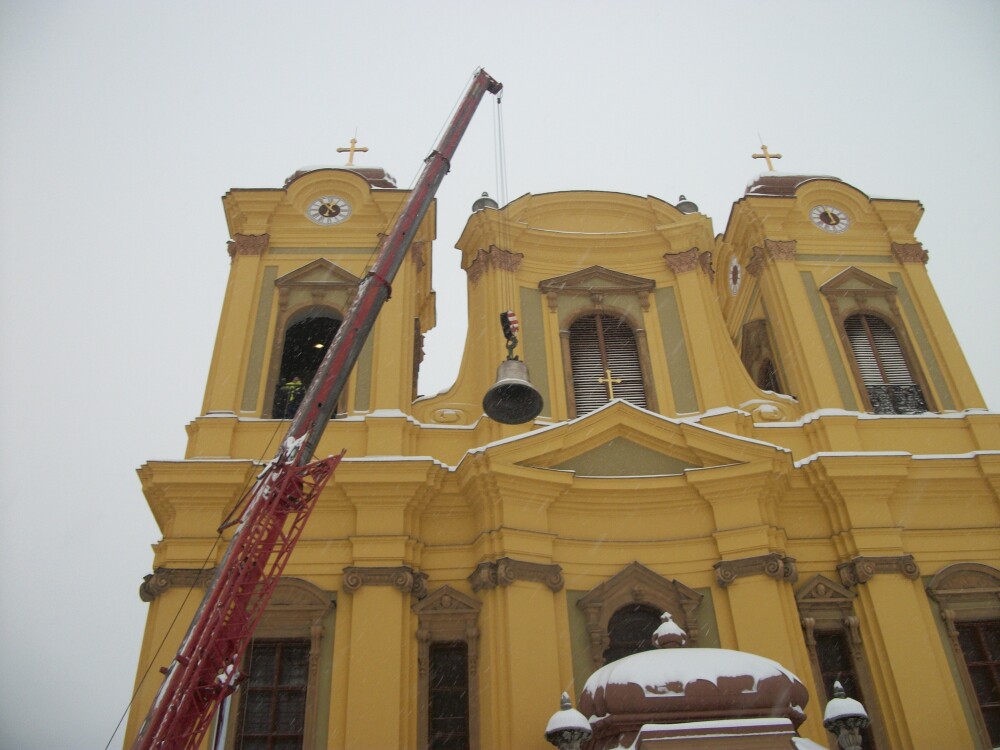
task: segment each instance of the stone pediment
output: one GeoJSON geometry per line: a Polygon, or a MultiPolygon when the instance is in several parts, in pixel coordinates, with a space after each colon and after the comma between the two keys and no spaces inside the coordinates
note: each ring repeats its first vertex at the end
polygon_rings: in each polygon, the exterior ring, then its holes
{"type": "Polygon", "coordinates": [[[487,454],[492,465],[508,463],[530,468],[570,472],[582,477],[611,476],[649,477],[682,474],[689,470],[765,462],[771,464],[786,451],[770,444],[738,437],[689,422],[653,413],[621,400],[616,400],[584,416],[476,450],[487,454]]]}
{"type": "Polygon", "coordinates": [[[844,295],[876,295],[881,296],[894,295],[897,290],[894,286],[856,267],[852,266],[842,271],[819,287],[823,294],[835,296],[844,295]]]}
{"type": "Polygon", "coordinates": [[[306,287],[329,289],[340,287],[356,288],[361,279],[338,265],[324,258],[319,258],[277,279],[275,285],[279,288],[306,287]]]}
{"type": "Polygon", "coordinates": [[[612,270],[601,266],[592,266],[578,271],[539,282],[539,288],[543,293],[572,294],[588,295],[594,292],[607,293],[650,293],[655,287],[655,281],[612,270]]]}
{"type": "Polygon", "coordinates": [[[834,609],[850,611],[855,594],[840,584],[818,573],[802,585],[796,594],[796,598],[800,611],[807,613],[815,609],[834,609]]]}

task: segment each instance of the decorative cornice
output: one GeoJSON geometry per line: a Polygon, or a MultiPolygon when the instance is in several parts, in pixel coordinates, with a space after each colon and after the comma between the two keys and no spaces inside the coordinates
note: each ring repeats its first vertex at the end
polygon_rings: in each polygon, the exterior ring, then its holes
{"type": "Polygon", "coordinates": [[[493,268],[504,271],[512,272],[517,271],[523,259],[523,254],[511,252],[491,245],[488,250],[479,249],[475,258],[466,269],[469,281],[474,284],[483,276],[488,269],[493,268]]]}
{"type": "Polygon", "coordinates": [[[424,251],[426,243],[423,241],[416,241],[411,244],[410,255],[414,262],[418,272],[422,271],[426,266],[426,262],[424,256],[424,251]]]}
{"type": "Polygon", "coordinates": [[[929,256],[927,252],[920,243],[903,244],[895,242],[891,244],[892,255],[901,263],[919,263],[926,264],[929,256]]]}
{"type": "Polygon", "coordinates": [[[693,247],[688,250],[677,253],[665,253],[663,257],[669,269],[675,274],[679,274],[692,271],[699,267],[699,255],[700,251],[697,247],[693,247]]]}
{"type": "Polygon", "coordinates": [[[765,264],[765,257],[764,250],[758,246],[754,246],[752,249],[752,255],[751,259],[746,266],[746,270],[752,277],[759,277],[763,271],[765,264]]]}
{"type": "Polygon", "coordinates": [[[252,235],[236,233],[233,240],[227,242],[227,251],[232,259],[237,255],[246,256],[258,256],[267,251],[269,243],[269,234],[252,235]]]}
{"type": "Polygon", "coordinates": [[[542,583],[552,591],[556,592],[562,589],[564,584],[560,566],[556,564],[543,564],[516,560],[505,557],[493,562],[481,562],[468,578],[473,590],[477,592],[484,589],[491,589],[500,586],[507,586],[518,580],[542,583]]]}
{"type": "Polygon", "coordinates": [[[774,261],[778,261],[795,260],[797,241],[794,240],[782,241],[764,239],[764,246],[770,259],[774,261]]]}
{"type": "Polygon", "coordinates": [[[145,575],[139,589],[140,600],[147,603],[151,602],[158,596],[174,586],[207,588],[215,572],[215,568],[203,569],[178,569],[163,567],[157,567],[152,574],[145,575]]]}
{"type": "Polygon", "coordinates": [[[350,566],[344,568],[343,588],[346,593],[354,593],[364,585],[391,586],[403,593],[408,593],[419,599],[424,598],[427,594],[426,584],[427,574],[415,571],[408,566],[383,567],[379,566],[367,567],[356,567],[350,566]]]}
{"type": "Polygon", "coordinates": [[[842,582],[846,586],[852,586],[867,582],[877,574],[899,574],[910,580],[916,580],[920,575],[919,569],[914,560],[912,555],[902,555],[898,556],[874,557],[858,556],[848,562],[838,565],[837,569],[842,582]]]}
{"type": "Polygon", "coordinates": [[[712,265],[712,251],[705,251],[700,253],[698,260],[702,270],[713,282],[715,278],[715,271],[712,265]]]}
{"type": "Polygon", "coordinates": [[[785,556],[777,552],[769,554],[733,560],[725,560],[715,564],[718,584],[724,588],[735,582],[738,578],[762,574],[777,580],[793,583],[799,578],[794,558],[785,556]]]}

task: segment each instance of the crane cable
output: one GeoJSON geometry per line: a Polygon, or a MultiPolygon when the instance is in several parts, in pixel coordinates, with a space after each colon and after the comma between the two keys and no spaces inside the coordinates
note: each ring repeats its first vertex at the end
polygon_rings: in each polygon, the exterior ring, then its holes
{"type": "MultiPolygon", "coordinates": [[[[106,745],[104,750],[108,750],[113,742],[160,654],[164,646],[194,590],[197,584],[198,577],[208,569],[208,564],[214,555],[223,535],[221,526],[198,570],[199,575],[188,587],[184,597],[177,607],[173,617],[162,638],[140,678],[106,745]]],[[[236,501],[226,515],[227,522],[247,497],[252,481],[257,477],[257,471],[245,480],[244,485],[236,501]]],[[[286,420],[276,420],[275,430],[255,464],[261,465],[268,454],[275,437],[286,420]]]]}

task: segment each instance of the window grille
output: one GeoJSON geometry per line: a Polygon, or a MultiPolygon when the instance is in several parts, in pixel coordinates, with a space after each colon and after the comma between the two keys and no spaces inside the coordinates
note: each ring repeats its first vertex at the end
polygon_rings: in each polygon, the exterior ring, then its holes
{"type": "Polygon", "coordinates": [[[468,646],[467,642],[443,642],[430,645],[428,699],[428,746],[430,750],[468,750],[470,734],[469,727],[469,677],[468,646]]]}
{"type": "Polygon", "coordinates": [[[846,319],[844,325],[863,384],[867,392],[874,412],[881,414],[912,414],[927,411],[927,405],[919,385],[915,381],[906,361],[903,351],[891,327],[879,317],[867,314],[855,314],[846,319]]]}
{"type": "Polygon", "coordinates": [[[304,736],[307,686],[309,670],[310,641],[303,639],[278,641],[254,641],[251,646],[248,679],[242,684],[235,748],[239,750],[302,750],[304,736]]]}
{"type": "Polygon", "coordinates": [[[982,716],[993,747],[1000,747],[1000,620],[961,622],[955,624],[961,649],[982,716]]]}
{"type": "Polygon", "coordinates": [[[660,624],[661,613],[651,607],[640,604],[623,606],[610,619],[608,625],[609,646],[604,653],[605,664],[629,655],[653,649],[652,635],[660,624]]]}

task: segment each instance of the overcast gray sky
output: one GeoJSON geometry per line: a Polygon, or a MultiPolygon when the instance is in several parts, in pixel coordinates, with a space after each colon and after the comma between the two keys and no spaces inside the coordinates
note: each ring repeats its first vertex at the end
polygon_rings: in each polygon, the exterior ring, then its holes
{"type": "MultiPolygon", "coordinates": [[[[481,64],[506,86],[502,104],[510,197],[568,189],[611,190],[675,200],[683,192],[723,231],[732,205],[762,165],[750,158],[762,141],[783,155],[781,171],[837,175],[870,195],[921,199],[927,212],[917,234],[930,253],[929,272],[990,405],[1000,406],[1000,360],[996,344],[998,253],[995,237],[1000,193],[1000,5],[994,2],[397,2],[73,2],[0,0],[0,532],[0,748],[104,748],[129,700],[146,608],[136,594],[158,534],[133,471],[146,460],[183,456],[186,423],[198,415],[228,269],[227,232],[219,198],[229,187],[277,187],[301,165],[343,163],[335,151],[354,135],[372,150],[357,163],[383,166],[409,186],[474,69],[481,64]]],[[[496,194],[491,101],[480,110],[440,192],[435,284],[441,329],[430,337],[421,390],[430,394],[451,384],[464,326],[465,282],[454,246],[472,202],[484,189],[496,194]]]]}

